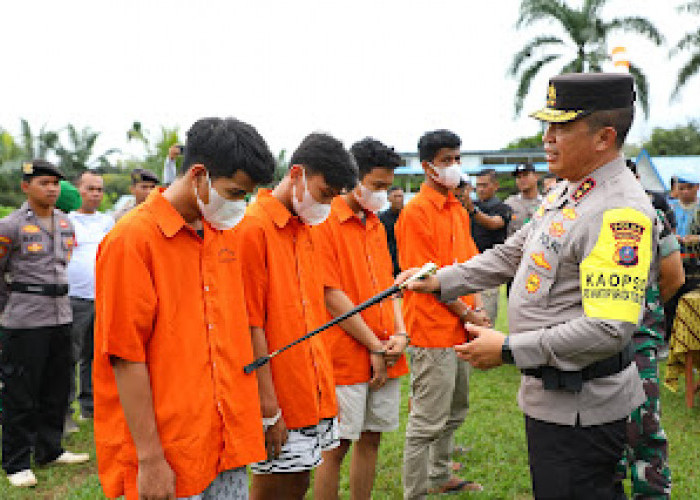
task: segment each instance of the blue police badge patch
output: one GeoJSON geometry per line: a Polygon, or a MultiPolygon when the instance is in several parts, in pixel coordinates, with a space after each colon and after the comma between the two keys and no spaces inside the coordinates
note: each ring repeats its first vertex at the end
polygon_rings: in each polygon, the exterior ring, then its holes
{"type": "Polygon", "coordinates": [[[638,246],[623,246],[618,248],[617,264],[624,266],[635,266],[638,262],[638,246]]]}

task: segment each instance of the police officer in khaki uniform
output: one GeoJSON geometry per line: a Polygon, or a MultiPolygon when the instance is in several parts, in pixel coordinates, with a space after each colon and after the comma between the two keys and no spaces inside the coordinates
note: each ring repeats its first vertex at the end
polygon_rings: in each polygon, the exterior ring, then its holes
{"type": "MultiPolygon", "coordinates": [[[[466,262],[441,269],[437,275],[410,287],[417,291],[438,293],[443,301],[489,288],[513,277],[509,308],[510,337],[484,327],[468,326],[471,342],[455,347],[460,356],[477,368],[486,369],[513,362],[523,374],[518,402],[525,414],[531,475],[535,498],[594,498],[599,499],[624,498],[624,493],[615,482],[615,465],[623,453],[626,417],[646,399],[629,342],[643,312],[645,288],[658,243],[658,230],[649,200],[620,155],[620,149],[632,122],[634,97],[633,80],[628,74],[565,74],[550,79],[547,107],[532,116],[549,124],[543,138],[550,170],[564,179],[535,215],[532,221],[503,244],[466,262]]],[[[403,280],[414,271],[407,271],[397,278],[403,280]]]]}
{"type": "Polygon", "coordinates": [[[74,244],[73,227],[66,215],[54,207],[60,191],[59,180],[64,177],[55,166],[43,159],[23,164],[22,189],[28,199],[21,207],[0,221],[0,331],[2,346],[0,372],[3,381],[2,398],[3,404],[2,465],[12,486],[33,486],[37,481],[30,468],[30,455],[33,447],[35,463],[78,463],[89,460],[88,454],[73,454],[62,449],[61,440],[68,396],[71,361],[70,342],[71,308],[68,296],[66,269],[74,244]]]}

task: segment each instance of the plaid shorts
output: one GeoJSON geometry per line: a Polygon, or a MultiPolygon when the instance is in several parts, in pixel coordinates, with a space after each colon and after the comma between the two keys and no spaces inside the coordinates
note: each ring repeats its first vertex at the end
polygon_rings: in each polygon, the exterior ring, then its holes
{"type": "Polygon", "coordinates": [[[308,471],[318,466],[322,462],[321,452],[336,448],[340,444],[337,418],[322,420],[316,425],[298,429],[289,429],[287,440],[281,449],[280,455],[274,459],[251,464],[251,471],[255,474],[290,473],[308,471]]]}

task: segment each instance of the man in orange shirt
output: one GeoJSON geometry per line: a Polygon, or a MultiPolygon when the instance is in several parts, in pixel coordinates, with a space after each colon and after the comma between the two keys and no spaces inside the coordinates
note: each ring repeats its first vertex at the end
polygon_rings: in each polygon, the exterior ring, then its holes
{"type": "MultiPolygon", "coordinates": [[[[428,491],[428,480],[432,485],[432,491],[443,492],[481,489],[480,485],[451,476],[449,466],[454,432],[464,421],[468,408],[468,389],[469,377],[467,364],[458,359],[452,347],[466,341],[464,322],[486,325],[489,320],[481,308],[480,296],[476,295],[461,298],[445,305],[432,296],[407,292],[404,297],[403,310],[408,332],[412,340],[411,375],[412,403],[406,432],[403,479],[405,499],[424,498],[428,491]]],[[[425,133],[418,143],[419,154],[426,177],[418,194],[404,207],[396,227],[396,235],[401,267],[405,269],[421,266],[430,260],[441,267],[468,259],[479,253],[470,233],[469,216],[451,190],[458,186],[461,177],[460,152],[461,139],[447,129],[425,133]]]]}
{"type": "Polygon", "coordinates": [[[163,191],[154,190],[145,201],[119,222],[101,243],[97,259],[94,375],[94,420],[99,476],[107,497],[125,495],[127,499],[168,499],[176,497],[240,499],[248,496],[246,464],[265,458],[256,376],[243,374],[243,366],[253,360],[241,276],[241,264],[234,231],[227,231],[241,220],[245,211],[244,197],[258,184],[272,181],[275,161],[265,142],[253,127],[234,119],[205,118],[196,122],[187,133],[186,173],[163,191]]]}
{"type": "MultiPolygon", "coordinates": [[[[322,282],[309,226],[322,223],[329,214],[331,201],[343,188],[352,189],[357,181],[357,165],[339,141],[327,135],[316,133],[307,136],[291,157],[289,173],[273,190],[259,190],[255,204],[251,204],[238,232],[247,306],[255,356],[262,356],[289,343],[325,322],[322,282]]],[[[321,451],[338,445],[335,394],[331,361],[321,336],[316,336],[283,353],[258,370],[259,389],[268,459],[251,466],[253,474],[251,494],[254,499],[303,499],[309,485],[310,473],[321,461],[321,451]]]]}
{"type": "MultiPolygon", "coordinates": [[[[339,467],[354,440],[350,479],[351,498],[370,500],[381,433],[396,430],[399,425],[400,387],[399,377],[409,372],[403,352],[408,340],[398,300],[381,302],[324,333],[324,338],[332,358],[338,404],[340,447],[323,452],[323,462],[314,475],[314,496],[317,500],[338,499],[339,467]]],[[[377,140],[367,138],[354,144],[350,150],[359,167],[360,182],[355,189],[334,199],[329,219],[313,230],[320,263],[324,266],[325,304],[330,317],[337,317],[393,285],[393,267],[384,227],[376,213],[387,204],[387,190],[393,183],[394,169],[402,162],[399,155],[377,140]]]]}

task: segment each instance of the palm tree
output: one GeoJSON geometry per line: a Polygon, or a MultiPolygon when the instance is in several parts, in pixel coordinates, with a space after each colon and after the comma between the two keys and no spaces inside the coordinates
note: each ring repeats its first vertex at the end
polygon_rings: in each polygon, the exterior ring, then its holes
{"type": "Polygon", "coordinates": [[[21,118],[21,142],[25,161],[30,161],[34,159],[45,159],[48,153],[55,150],[58,146],[59,142],[58,132],[46,130],[45,125],[41,128],[38,135],[34,135],[27,120],[21,118]]]}
{"type": "MultiPolygon", "coordinates": [[[[561,73],[574,72],[600,72],[604,61],[609,59],[606,43],[611,33],[618,31],[635,32],[645,37],[658,46],[663,43],[663,37],[648,19],[640,17],[627,17],[617,18],[607,21],[600,18],[600,11],[609,0],[584,0],[582,7],[578,9],[568,6],[565,0],[522,0],[516,28],[520,29],[544,20],[553,21],[560,25],[566,35],[565,39],[555,35],[543,34],[534,38],[515,54],[508,72],[512,77],[519,77],[519,84],[515,98],[515,114],[519,115],[533,79],[543,67],[556,61],[564,63],[560,68],[561,73]],[[572,58],[563,60],[567,48],[575,50],[572,58]],[[537,49],[545,49],[549,52],[543,53],[537,49]]],[[[635,79],[640,103],[645,115],[648,116],[648,83],[645,75],[636,65],[630,64],[629,70],[635,79]]]]}
{"type": "Polygon", "coordinates": [[[59,163],[63,171],[70,176],[75,175],[87,169],[92,165],[98,165],[102,167],[109,165],[108,156],[118,151],[117,149],[110,149],[106,151],[93,160],[93,154],[94,144],[101,133],[92,131],[88,126],[79,131],[73,124],[68,124],[65,128],[68,138],[68,147],[59,143],[55,149],[56,154],[59,158],[59,163]]]}
{"type": "MultiPolygon", "coordinates": [[[[700,26],[696,31],[688,33],[681,39],[671,51],[670,55],[674,57],[678,52],[690,49],[693,51],[689,60],[680,70],[678,76],[676,85],[672,94],[672,98],[678,97],[681,89],[691,77],[697,74],[700,70],[700,26]]],[[[693,0],[679,7],[681,13],[686,12],[696,14],[700,14],[700,0],[693,0]]]]}

